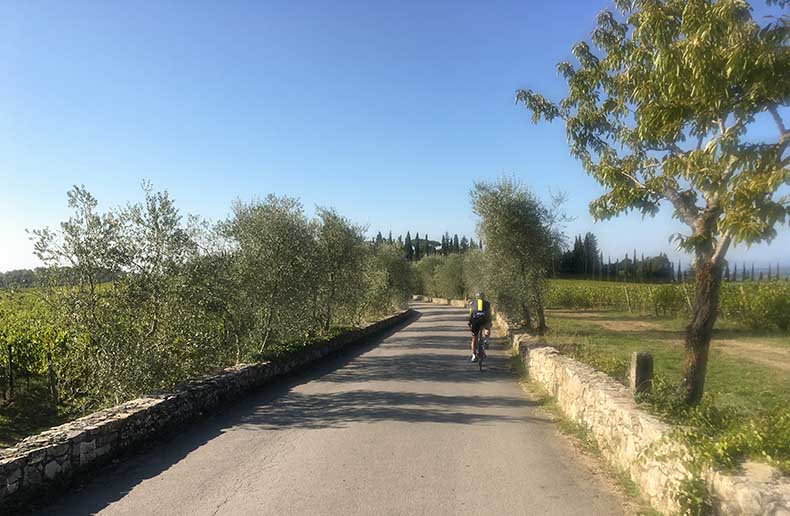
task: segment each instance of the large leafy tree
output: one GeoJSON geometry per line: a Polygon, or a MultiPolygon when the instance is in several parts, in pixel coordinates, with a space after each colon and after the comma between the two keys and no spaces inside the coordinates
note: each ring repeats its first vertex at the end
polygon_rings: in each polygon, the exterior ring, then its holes
{"type": "MultiPolygon", "coordinates": [[[[665,200],[670,204],[675,216],[688,227],[688,233],[676,236],[679,246],[695,254],[695,299],[691,319],[686,329],[684,383],[686,401],[693,405],[702,398],[711,334],[716,318],[724,258],[730,245],[771,240],[790,209],[789,197],[781,195],[783,185],[790,183],[786,151],[790,137],[781,116],[790,96],[790,52],[787,45],[790,29],[787,15],[769,18],[760,25],[752,16],[751,6],[742,0],[616,0],[618,12],[602,11],[589,43],[581,41],[572,48],[577,64],[563,62],[556,67],[567,83],[568,95],[557,104],[530,90],[519,90],[515,98],[532,112],[533,121],[561,119],[565,121],[571,154],[608,190],[589,205],[592,215],[603,220],[631,210],[653,216],[665,200]],[[764,121],[776,126],[775,136],[767,139],[753,128],[764,121]]],[[[784,8],[789,2],[777,1],[777,5],[784,8]]]]}

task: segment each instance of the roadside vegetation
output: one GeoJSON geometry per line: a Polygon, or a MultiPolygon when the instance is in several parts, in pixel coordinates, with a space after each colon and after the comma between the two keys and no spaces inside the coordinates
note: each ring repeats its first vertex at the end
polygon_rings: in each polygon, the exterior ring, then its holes
{"type": "Polygon", "coordinates": [[[280,358],[298,350],[306,343],[329,338],[343,330],[403,308],[413,288],[411,271],[401,249],[387,243],[374,244],[365,240],[364,231],[331,209],[318,209],[316,217],[308,218],[298,200],[274,196],[233,206],[230,218],[212,226],[193,217],[183,217],[167,193],[144,188],[144,201],[100,212],[97,201],[85,188],[75,187],[67,197],[73,215],[56,229],[34,231],[36,253],[46,266],[37,273],[37,288],[0,290],[0,362],[4,403],[0,409],[0,443],[9,444],[25,435],[100,407],[115,404],[237,363],[280,358]]]}

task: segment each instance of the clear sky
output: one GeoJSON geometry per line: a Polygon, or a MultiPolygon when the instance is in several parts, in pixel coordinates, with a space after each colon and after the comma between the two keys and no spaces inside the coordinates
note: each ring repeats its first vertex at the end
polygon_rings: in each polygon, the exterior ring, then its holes
{"type": "MultiPolygon", "coordinates": [[[[570,58],[570,47],[593,29],[595,14],[609,3],[597,0],[492,2],[350,1],[251,1],[247,2],[105,1],[3,2],[0,14],[0,270],[37,265],[24,229],[53,226],[67,216],[65,191],[73,184],[85,184],[106,208],[140,198],[143,178],[170,192],[182,210],[217,220],[226,216],[231,200],[274,193],[300,197],[306,207],[332,206],[372,231],[472,234],[475,225],[467,194],[474,181],[514,173],[543,197],[560,190],[568,193],[568,212],[577,219],[567,227],[567,233],[595,232],[606,254],[615,257],[633,249],[648,254],[672,250],[667,236],[684,228],[664,215],[644,221],[637,214],[594,225],[586,206],[602,190],[569,155],[562,124],[532,126],[528,114],[513,102],[515,89],[528,86],[558,98],[565,90],[554,69],[555,62],[570,58]]],[[[767,263],[788,258],[790,235],[786,227],[773,245],[734,250],[731,256],[767,263]]]]}

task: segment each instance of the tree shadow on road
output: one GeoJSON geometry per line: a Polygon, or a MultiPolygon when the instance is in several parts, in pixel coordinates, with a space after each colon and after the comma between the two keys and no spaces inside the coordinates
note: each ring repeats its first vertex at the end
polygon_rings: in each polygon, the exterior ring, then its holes
{"type": "Polygon", "coordinates": [[[292,393],[267,405],[258,406],[250,413],[233,422],[233,426],[253,430],[341,427],[358,422],[396,421],[422,423],[477,424],[491,422],[547,422],[551,420],[524,415],[513,416],[511,411],[501,410],[527,406],[534,404],[523,397],[487,396],[459,396],[403,392],[361,390],[321,394],[292,393]]]}

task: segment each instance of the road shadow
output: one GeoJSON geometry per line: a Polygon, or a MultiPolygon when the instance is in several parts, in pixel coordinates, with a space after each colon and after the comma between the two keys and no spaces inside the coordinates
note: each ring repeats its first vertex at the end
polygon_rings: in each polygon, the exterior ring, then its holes
{"type": "Polygon", "coordinates": [[[488,374],[481,374],[477,366],[469,363],[469,354],[466,349],[460,348],[447,353],[425,352],[402,353],[390,355],[361,356],[343,368],[332,372],[323,377],[322,381],[338,383],[381,382],[416,382],[461,383],[496,382],[514,378],[513,374],[506,368],[504,359],[492,355],[488,361],[488,374]]]}
{"type": "Polygon", "coordinates": [[[506,421],[513,422],[551,422],[547,419],[523,415],[519,416],[509,416],[496,409],[531,406],[535,404],[522,397],[484,396],[451,396],[417,393],[361,390],[324,394],[312,394],[292,393],[275,401],[269,405],[259,406],[232,424],[251,430],[263,430],[296,428],[335,428],[358,422],[396,421],[422,423],[475,424],[506,421]]]}
{"type": "MultiPolygon", "coordinates": [[[[422,335],[423,333],[430,334],[441,332],[445,332],[462,333],[472,336],[466,325],[432,325],[429,327],[421,327],[406,331],[403,335],[422,335]]],[[[423,322],[429,322],[428,320],[423,322]]]]}

